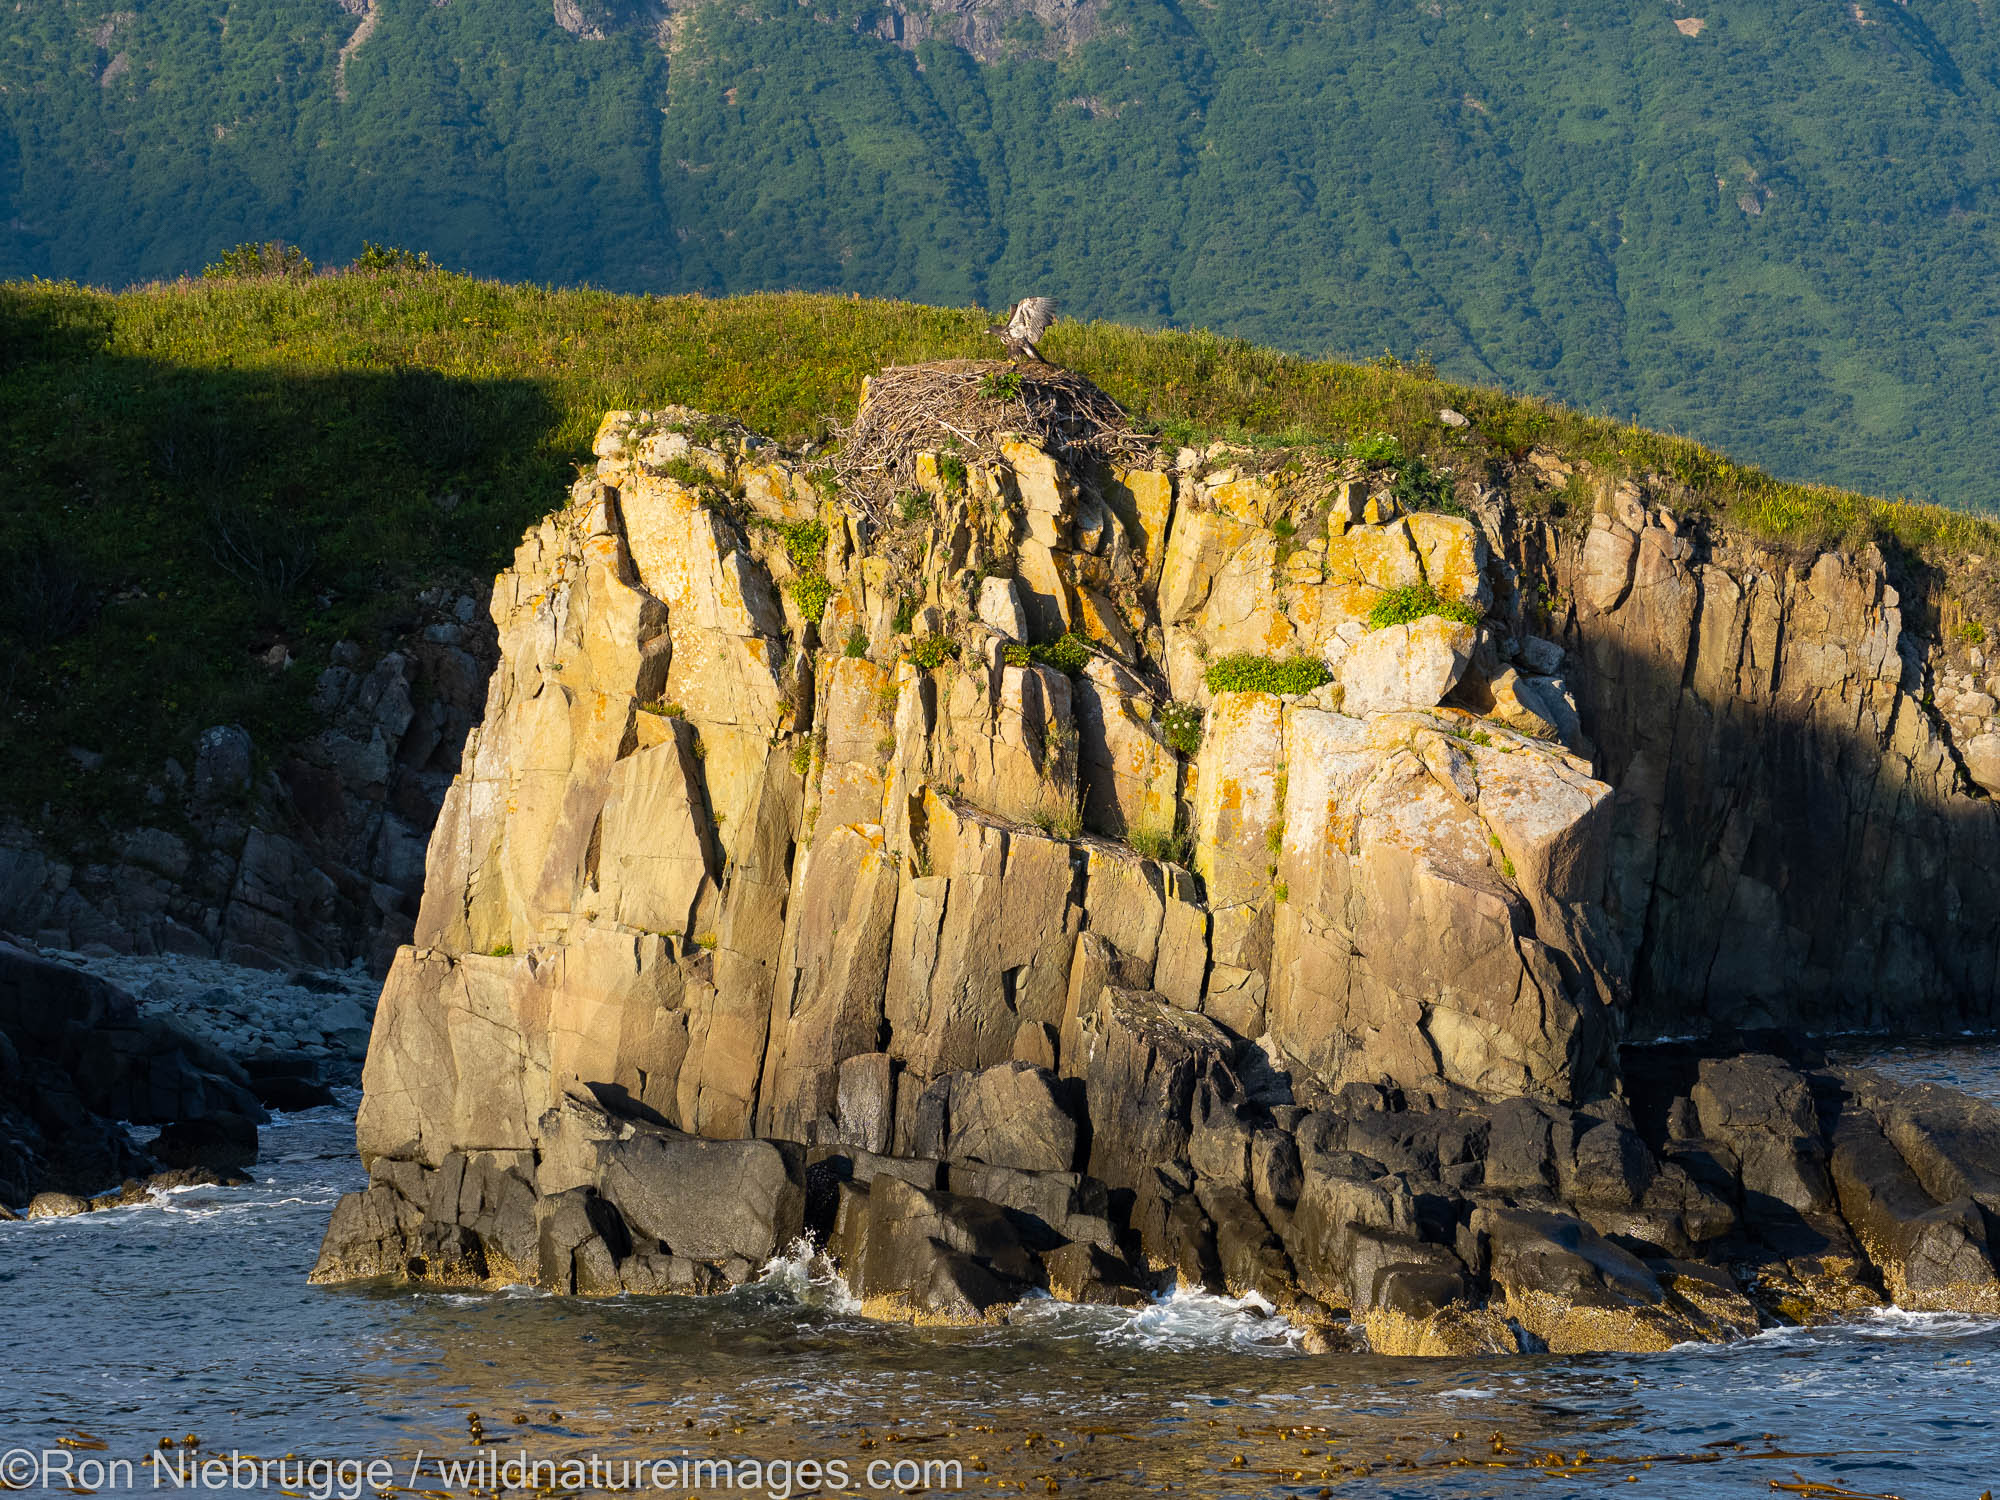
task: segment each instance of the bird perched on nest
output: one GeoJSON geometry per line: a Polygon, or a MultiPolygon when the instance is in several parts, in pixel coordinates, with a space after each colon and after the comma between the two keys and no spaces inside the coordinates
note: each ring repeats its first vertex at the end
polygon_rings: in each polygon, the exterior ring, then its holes
{"type": "Polygon", "coordinates": [[[1038,346],[1038,341],[1046,332],[1055,317],[1056,299],[1045,297],[1028,297],[1016,303],[1007,321],[990,326],[987,333],[999,338],[1013,360],[1031,359],[1039,363],[1047,363],[1038,346]]]}

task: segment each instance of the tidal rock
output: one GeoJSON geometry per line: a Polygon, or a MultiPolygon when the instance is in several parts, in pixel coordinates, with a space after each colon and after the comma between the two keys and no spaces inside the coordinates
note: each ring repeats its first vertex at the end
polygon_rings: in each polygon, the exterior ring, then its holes
{"type": "Polygon", "coordinates": [[[91,1211],[92,1206],[89,1200],[70,1194],[55,1192],[45,1192],[36,1195],[29,1205],[25,1217],[29,1219],[58,1218],[82,1215],[91,1211]]]}

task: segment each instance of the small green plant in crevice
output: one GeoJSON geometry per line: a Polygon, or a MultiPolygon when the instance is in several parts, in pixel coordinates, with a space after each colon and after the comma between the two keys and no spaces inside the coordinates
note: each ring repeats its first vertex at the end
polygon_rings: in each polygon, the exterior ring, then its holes
{"type": "Polygon", "coordinates": [[[719,941],[717,935],[711,931],[695,935],[694,942],[697,947],[707,951],[712,951],[716,949],[719,941]]]}
{"type": "Polygon", "coordinates": [[[794,566],[803,571],[815,571],[823,569],[828,533],[826,526],[818,520],[811,520],[786,523],[761,520],[757,524],[782,535],[787,554],[794,566]]]}
{"type": "Polygon", "coordinates": [[[1965,621],[1957,626],[1954,633],[1958,640],[1970,645],[1983,646],[1987,638],[1987,632],[1983,624],[1977,621],[1965,621]]]}
{"type": "Polygon", "coordinates": [[[892,733],[886,733],[877,738],[876,749],[878,754],[885,756],[893,754],[897,747],[897,737],[892,733]]]}
{"type": "Polygon", "coordinates": [[[1394,465],[1402,459],[1403,450],[1399,439],[1387,432],[1376,432],[1351,439],[1347,445],[1348,456],[1370,465],[1394,465]]]}
{"type": "Polygon", "coordinates": [[[799,574],[790,581],[789,590],[807,624],[815,624],[821,619],[833,593],[833,586],[823,572],[816,571],[799,574]]]}
{"type": "Polygon", "coordinates": [[[1195,705],[1175,702],[1166,704],[1159,710],[1158,720],[1163,738],[1168,747],[1185,756],[1191,757],[1199,751],[1203,737],[1203,713],[1195,705]]]}
{"type": "Polygon", "coordinates": [[[1262,692],[1283,695],[1299,695],[1311,692],[1333,679],[1333,674],[1323,661],[1306,655],[1274,660],[1241,652],[1215,660],[1207,668],[1203,678],[1211,693],[1244,692],[1262,692]]]}
{"type": "Polygon", "coordinates": [[[790,763],[794,773],[803,777],[809,773],[812,761],[812,743],[809,737],[802,737],[793,745],[790,758],[790,763]]]}
{"type": "Polygon", "coordinates": [[[1276,539],[1275,562],[1277,567],[1284,568],[1293,554],[1299,550],[1302,545],[1297,526],[1289,515],[1280,514],[1271,521],[1270,530],[1276,539]]]}
{"type": "Polygon", "coordinates": [[[1288,882],[1278,881],[1272,884],[1272,892],[1277,903],[1282,904],[1288,901],[1289,897],[1288,882]]]}
{"type": "Polygon", "coordinates": [[[1491,747],[1494,743],[1491,734],[1483,729],[1472,732],[1469,737],[1472,743],[1486,747],[1491,747]]]}
{"type": "Polygon", "coordinates": [[[1002,371],[990,371],[981,378],[978,385],[979,396],[988,400],[1014,400],[1020,397],[1023,386],[1022,377],[1018,371],[1006,370],[1002,371]]]}
{"type": "Polygon", "coordinates": [[[904,595],[899,600],[892,622],[892,629],[898,636],[910,633],[916,612],[921,602],[915,595],[904,595]]]}
{"type": "Polygon", "coordinates": [[[960,650],[959,644],[949,637],[941,634],[931,634],[913,642],[906,654],[907,659],[921,670],[936,670],[958,657],[960,650]]]}
{"type": "Polygon", "coordinates": [[[1138,825],[1128,829],[1125,842],[1136,852],[1145,858],[1186,867],[1191,854],[1191,841],[1174,828],[1155,825],[1138,825]]]}
{"type": "Polygon", "coordinates": [[[1007,661],[1014,665],[1032,664],[1046,666],[1072,676],[1077,675],[1087,666],[1093,653],[1088,639],[1073,631],[1066,632],[1055,641],[1024,647],[1025,660],[1017,660],[1017,653],[1024,648],[1008,648],[1007,661]]]}
{"type": "Polygon", "coordinates": [[[1411,623],[1427,616],[1435,616],[1476,626],[1483,617],[1478,607],[1470,602],[1445,596],[1429,583],[1419,583],[1387,591],[1375,601],[1367,618],[1370,630],[1411,623]]]}
{"type": "Polygon", "coordinates": [[[1044,805],[1031,810],[1029,822],[1039,830],[1057,839],[1068,840],[1079,837],[1082,830],[1081,814],[1075,806],[1066,802],[1059,805],[1044,805]]]}
{"type": "Polygon", "coordinates": [[[258,279],[302,279],[313,275],[314,265],[300,247],[278,240],[262,242],[243,242],[226,251],[217,261],[203,266],[203,278],[213,280],[258,279]]]}
{"type": "Polygon", "coordinates": [[[1432,512],[1462,517],[1467,515],[1466,507],[1457,499],[1450,471],[1432,468],[1421,456],[1411,456],[1400,468],[1391,493],[1403,510],[1432,512]]]}
{"type": "Polygon", "coordinates": [[[895,504],[902,521],[914,523],[929,518],[933,510],[932,497],[919,490],[910,490],[897,493],[895,504]]]}
{"type": "Polygon", "coordinates": [[[500,943],[491,948],[488,952],[488,956],[497,957],[506,957],[513,956],[514,950],[510,943],[500,943]]]}
{"type": "Polygon", "coordinates": [[[647,702],[638,705],[640,711],[650,714],[671,719],[682,719],[686,716],[683,706],[676,702],[647,702]]]}
{"type": "Polygon", "coordinates": [[[946,452],[938,455],[937,462],[939,476],[946,489],[953,493],[964,493],[968,486],[968,471],[964,460],[955,453],[946,452]]]}
{"type": "Polygon", "coordinates": [[[1043,771],[1044,776],[1060,776],[1074,773],[1080,733],[1073,723],[1052,718],[1044,726],[1044,747],[1045,753],[1043,771]]]}
{"type": "Polygon", "coordinates": [[[754,524],[781,535],[788,559],[798,571],[787,588],[808,624],[817,624],[833,594],[833,587],[823,571],[828,535],[826,526],[817,520],[784,523],[759,518],[754,524]]]}
{"type": "Polygon", "coordinates": [[[750,519],[739,485],[733,486],[719,478],[702,465],[686,457],[676,457],[659,466],[661,474],[678,482],[693,492],[697,505],[726,517],[740,525],[750,519]]]}
{"type": "Polygon", "coordinates": [[[843,655],[849,659],[860,659],[866,657],[870,648],[870,642],[865,629],[857,623],[851,630],[843,648],[843,655]]]}
{"type": "Polygon", "coordinates": [[[1031,647],[1017,643],[1008,643],[1003,648],[1003,660],[1007,665],[1017,667],[1027,667],[1033,663],[1031,647]]]}

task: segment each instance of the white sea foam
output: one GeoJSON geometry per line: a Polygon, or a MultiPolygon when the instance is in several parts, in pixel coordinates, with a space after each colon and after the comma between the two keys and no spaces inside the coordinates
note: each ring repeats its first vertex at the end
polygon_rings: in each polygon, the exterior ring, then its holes
{"type": "Polygon", "coordinates": [[[1163,1351],[1223,1350],[1271,1355],[1297,1354],[1304,1351],[1304,1334],[1276,1312],[1268,1301],[1254,1293],[1237,1298],[1178,1288],[1135,1310],[1067,1303],[1043,1295],[1017,1305],[1010,1320],[1013,1327],[1060,1336],[1088,1335],[1105,1344],[1163,1351]]]}
{"type": "Polygon", "coordinates": [[[803,1306],[817,1308],[840,1314],[858,1314],[861,1304],[811,1237],[801,1235],[762,1268],[753,1286],[785,1295],[803,1306]]]}

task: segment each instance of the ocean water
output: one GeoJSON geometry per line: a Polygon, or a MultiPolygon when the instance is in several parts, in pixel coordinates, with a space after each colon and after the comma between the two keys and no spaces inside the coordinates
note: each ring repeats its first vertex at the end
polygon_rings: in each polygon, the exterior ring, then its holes
{"type": "MultiPolygon", "coordinates": [[[[182,1191],[154,1204],[66,1220],[0,1224],[0,1480],[28,1490],[125,1489],[87,1464],[165,1454],[164,1468],[136,1467],[134,1484],[150,1493],[482,1494],[521,1479],[543,1494],[1085,1494],[1692,1497],[1849,1493],[1971,1500],[2000,1483],[2000,1320],[1893,1313],[1661,1355],[1412,1361],[1304,1352],[1290,1328],[1260,1307],[1223,1298],[1181,1295],[1135,1313],[1030,1304],[1005,1328],[929,1331],[870,1323],[805,1251],[772,1264],[760,1283],[714,1299],[573,1300],[516,1292],[468,1294],[309,1287],[304,1279],[335,1198],[362,1183],[347,1110],[332,1108],[277,1118],[254,1187],[182,1191]],[[253,1467],[291,1454],[292,1471],[253,1467]]],[[[2000,1049],[1884,1053],[1875,1060],[1908,1078],[1937,1079],[2000,1099],[2000,1049]]]]}

